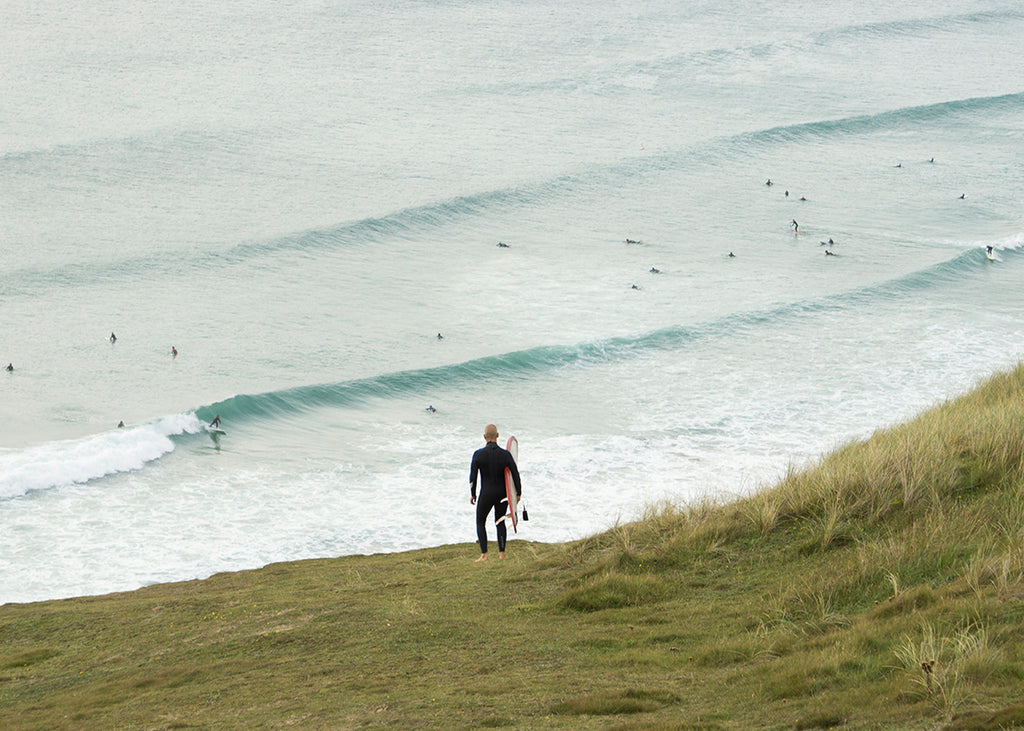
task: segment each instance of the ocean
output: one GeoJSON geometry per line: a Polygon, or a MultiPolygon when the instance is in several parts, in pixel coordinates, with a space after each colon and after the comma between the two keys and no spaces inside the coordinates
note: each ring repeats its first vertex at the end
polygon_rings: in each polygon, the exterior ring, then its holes
{"type": "Polygon", "coordinates": [[[963,392],[1024,356],[1024,67],[1018,59],[1024,9],[1011,1],[803,2],[574,2],[426,0],[171,3],[136,0],[11,1],[0,6],[0,363],[0,456],[0,604],[104,593],[302,558],[398,551],[475,540],[468,465],[488,422],[518,439],[528,521],[509,543],[573,540],[636,518],[653,504],[735,499],[834,449],[963,392]],[[225,435],[203,429],[219,414],[225,435]]]}

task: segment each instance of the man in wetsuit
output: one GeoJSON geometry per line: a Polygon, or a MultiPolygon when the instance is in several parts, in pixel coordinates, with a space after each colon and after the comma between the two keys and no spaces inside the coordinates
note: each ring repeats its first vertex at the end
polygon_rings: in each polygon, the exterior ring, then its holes
{"type": "Polygon", "coordinates": [[[470,477],[471,495],[471,503],[476,505],[476,526],[481,555],[476,561],[480,562],[488,559],[486,520],[489,513],[494,509],[499,556],[500,559],[504,559],[507,534],[506,524],[503,519],[507,512],[507,503],[501,502],[507,498],[505,482],[505,468],[509,469],[512,475],[517,496],[521,496],[521,481],[517,466],[511,454],[497,444],[499,434],[494,424],[488,424],[484,430],[485,446],[477,450],[472,457],[470,477]],[[480,477],[480,493],[478,502],[477,495],[477,476],[478,472],[480,477]]]}

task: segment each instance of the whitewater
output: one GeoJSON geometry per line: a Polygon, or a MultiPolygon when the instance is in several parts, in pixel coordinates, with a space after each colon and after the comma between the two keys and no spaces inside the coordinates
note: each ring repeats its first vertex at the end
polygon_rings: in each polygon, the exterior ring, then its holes
{"type": "Polygon", "coordinates": [[[396,551],[475,540],[468,465],[488,422],[518,439],[528,521],[511,542],[572,540],[638,517],[651,505],[739,497],[846,442],[907,418],[1018,362],[1024,352],[1024,69],[1015,58],[1024,12],[1013,2],[811,3],[673,3],[410,2],[169,4],[105,1],[5,4],[0,11],[0,362],[0,457],[0,604],[104,593],[305,558],[396,551]],[[219,414],[226,434],[210,434],[204,426],[219,414]]]}

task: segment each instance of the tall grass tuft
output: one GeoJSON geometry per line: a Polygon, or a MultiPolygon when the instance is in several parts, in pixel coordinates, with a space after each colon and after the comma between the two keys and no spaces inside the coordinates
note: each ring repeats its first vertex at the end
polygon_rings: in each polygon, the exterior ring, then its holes
{"type": "Polygon", "coordinates": [[[956,628],[949,636],[940,636],[932,623],[923,625],[919,636],[915,638],[905,635],[895,649],[895,655],[906,675],[921,695],[925,697],[939,710],[949,717],[970,700],[972,683],[999,671],[1003,664],[1002,652],[991,645],[987,630],[979,624],[968,623],[956,628]]]}

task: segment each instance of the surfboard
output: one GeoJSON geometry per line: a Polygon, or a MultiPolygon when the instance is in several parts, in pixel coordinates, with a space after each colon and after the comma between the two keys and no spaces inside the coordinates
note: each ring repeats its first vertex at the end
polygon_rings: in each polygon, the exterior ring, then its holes
{"type": "MultiPolygon", "coordinates": [[[[512,474],[510,468],[505,468],[505,479],[508,509],[508,513],[505,517],[506,522],[511,521],[514,532],[517,532],[518,514],[518,499],[512,474]]],[[[506,449],[511,453],[514,460],[518,463],[518,442],[515,436],[510,436],[506,445],[506,449]]]]}
{"type": "Polygon", "coordinates": [[[217,427],[206,425],[204,428],[208,433],[216,435],[223,435],[227,433],[224,430],[217,427]]]}
{"type": "Polygon", "coordinates": [[[989,260],[995,260],[995,257],[994,250],[990,250],[986,249],[986,255],[989,260]]]}

